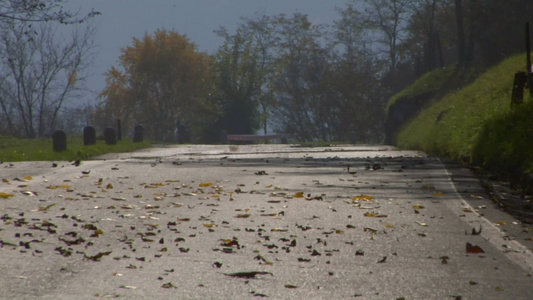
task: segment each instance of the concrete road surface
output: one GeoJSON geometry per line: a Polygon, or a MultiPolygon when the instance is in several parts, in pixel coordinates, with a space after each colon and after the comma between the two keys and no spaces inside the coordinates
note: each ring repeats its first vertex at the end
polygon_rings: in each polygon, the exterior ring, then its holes
{"type": "Polygon", "coordinates": [[[0,169],[0,299],[259,299],[533,299],[533,279],[532,230],[496,209],[474,179],[458,167],[445,168],[440,160],[412,151],[399,151],[383,146],[347,146],[308,148],[278,145],[227,146],[170,146],[123,154],[110,154],[95,161],[2,163],[0,169]]]}

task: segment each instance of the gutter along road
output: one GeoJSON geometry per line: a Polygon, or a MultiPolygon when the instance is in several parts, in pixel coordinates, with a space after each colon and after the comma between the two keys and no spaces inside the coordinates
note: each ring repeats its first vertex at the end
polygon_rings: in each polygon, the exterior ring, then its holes
{"type": "Polygon", "coordinates": [[[316,148],[293,147],[289,145],[181,146],[155,147],[134,153],[112,154],[77,165],[67,162],[24,162],[0,165],[0,249],[0,299],[87,299],[110,298],[137,299],[378,299],[533,299],[533,279],[532,230],[496,208],[474,177],[458,166],[446,168],[439,160],[414,151],[398,151],[386,146],[343,146],[316,148]],[[514,238],[510,232],[522,232],[521,238],[514,238]]]}

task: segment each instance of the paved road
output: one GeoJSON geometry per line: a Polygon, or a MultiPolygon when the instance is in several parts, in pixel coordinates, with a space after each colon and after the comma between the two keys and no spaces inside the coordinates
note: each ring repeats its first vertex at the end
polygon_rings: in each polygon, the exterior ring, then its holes
{"type": "Polygon", "coordinates": [[[0,299],[251,299],[260,298],[281,299],[533,299],[533,256],[530,250],[533,233],[509,216],[496,210],[472,177],[459,168],[444,168],[440,160],[412,151],[399,151],[383,146],[344,146],[321,148],[300,148],[287,145],[263,146],[178,146],[155,148],[133,153],[107,155],[98,160],[84,161],[78,166],[69,162],[60,162],[54,167],[51,162],[2,164],[0,170],[0,211],[0,299]],[[522,232],[519,239],[508,232],[522,232]]]}

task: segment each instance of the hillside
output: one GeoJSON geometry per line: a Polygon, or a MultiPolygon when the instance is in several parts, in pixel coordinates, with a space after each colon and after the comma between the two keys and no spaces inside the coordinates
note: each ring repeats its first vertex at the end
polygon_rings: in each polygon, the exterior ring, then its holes
{"type": "Polygon", "coordinates": [[[426,94],[422,108],[398,126],[401,129],[395,132],[393,142],[401,148],[419,149],[435,156],[445,157],[482,167],[488,170],[516,178],[525,172],[533,173],[533,101],[526,89],[525,103],[511,106],[511,99],[514,73],[524,69],[526,55],[518,55],[509,58],[478,76],[470,83],[459,89],[451,89],[449,84],[464,74],[457,70],[443,69],[437,70],[423,77],[412,86],[391,99],[389,106],[389,120],[394,113],[394,108],[400,100],[409,103],[410,99],[416,99],[426,94]]]}

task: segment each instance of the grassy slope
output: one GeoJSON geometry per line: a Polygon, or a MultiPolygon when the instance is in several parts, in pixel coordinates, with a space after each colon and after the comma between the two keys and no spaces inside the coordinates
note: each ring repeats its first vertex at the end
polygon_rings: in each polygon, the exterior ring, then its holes
{"type": "Polygon", "coordinates": [[[99,139],[95,145],[83,146],[83,140],[81,136],[67,138],[67,150],[60,152],[53,152],[52,139],[19,139],[7,136],[0,135],[0,162],[31,161],[61,161],[59,160],[70,161],[80,159],[85,159],[107,153],[132,151],[137,149],[150,147],[151,143],[146,141],[142,143],[134,143],[128,140],[123,140],[112,146],[106,144],[99,139]]]}
{"type": "MultiPolygon", "coordinates": [[[[404,126],[398,136],[398,146],[402,148],[410,148],[419,149],[436,156],[443,156],[458,160],[466,158],[484,166],[495,168],[505,172],[510,170],[503,170],[510,167],[531,170],[533,153],[533,137],[530,130],[525,127],[528,123],[527,112],[533,110],[532,99],[526,99],[526,103],[511,109],[511,97],[514,73],[525,68],[525,55],[519,55],[510,58],[490,69],[470,84],[457,91],[449,93],[429,107],[422,110],[419,115],[404,126]],[[508,120],[513,120],[511,126],[508,120]],[[501,144],[504,139],[506,144],[501,144]],[[512,126],[514,131],[510,132],[512,126]]],[[[427,86],[437,85],[430,81],[425,82],[417,82],[418,85],[427,86]]],[[[436,76],[429,78],[421,78],[421,80],[433,80],[436,76]]]]}

